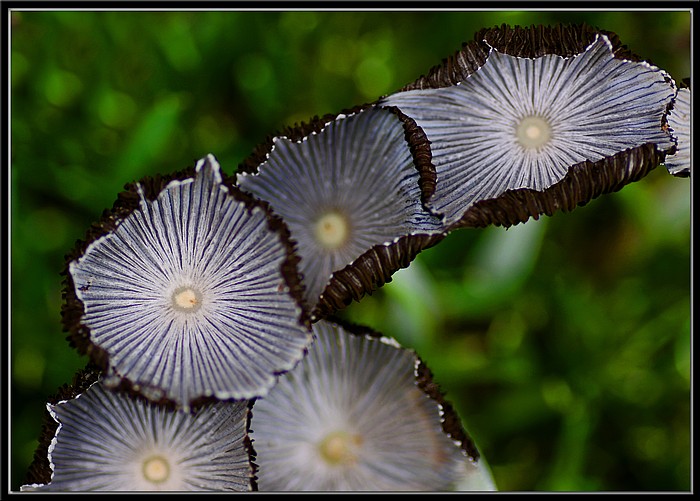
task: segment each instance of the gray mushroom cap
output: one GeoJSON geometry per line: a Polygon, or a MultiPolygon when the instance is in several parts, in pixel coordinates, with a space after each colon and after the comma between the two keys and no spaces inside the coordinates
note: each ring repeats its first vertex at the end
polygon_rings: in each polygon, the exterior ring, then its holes
{"type": "Polygon", "coordinates": [[[48,449],[51,478],[45,483],[35,483],[22,486],[21,491],[188,491],[192,490],[251,491],[253,486],[253,469],[249,452],[248,433],[249,406],[247,401],[209,403],[192,413],[156,405],[130,394],[110,391],[100,382],[96,382],[85,391],[69,399],[46,405],[51,417],[58,425],[48,449]]]}
{"type": "MultiPolygon", "coordinates": [[[[380,101],[380,105],[396,106],[422,128],[431,143],[432,160],[437,172],[436,190],[427,207],[445,217],[447,226],[457,224],[471,207],[480,202],[499,198],[509,191],[524,190],[543,192],[564,180],[573,167],[586,163],[594,164],[651,143],[660,152],[669,151],[674,145],[669,133],[661,127],[663,117],[675,93],[675,83],[665,72],[647,63],[618,58],[608,37],[600,32],[584,51],[571,57],[549,54],[533,58],[512,56],[490,47],[485,63],[461,81],[449,86],[409,90],[389,95],[380,101]]],[[[572,194],[578,203],[587,201],[579,194],[572,194]]],[[[649,162],[654,167],[658,164],[653,157],[649,162]]],[[[612,188],[604,185],[599,191],[612,188]]]]}
{"type": "Polygon", "coordinates": [[[457,485],[464,489],[489,490],[494,488],[489,474],[480,464],[479,456],[469,438],[455,424],[453,410],[434,392],[429,395],[425,388],[436,388],[429,380],[429,372],[412,351],[401,348],[395,341],[353,326],[322,320],[314,324],[315,340],[307,356],[297,368],[281,377],[279,382],[269,394],[255,402],[251,422],[252,436],[258,467],[258,486],[261,491],[369,491],[435,491],[452,489],[457,485]]]}
{"type": "Polygon", "coordinates": [[[240,399],[262,395],[274,384],[276,374],[292,368],[301,358],[312,337],[297,285],[296,266],[284,224],[270,215],[267,207],[223,183],[218,163],[211,154],[196,164],[194,175],[172,180],[149,200],[146,181],[135,184],[136,209],[111,225],[110,230],[87,245],[83,253],[69,263],[67,297],[63,321],[77,345],[108,372],[104,384],[127,385],[154,401],[165,400],[187,407],[205,398],[240,399]]]}
{"type": "Polygon", "coordinates": [[[664,163],[670,174],[681,177],[686,177],[691,175],[691,111],[690,107],[691,95],[690,88],[680,88],[674,102],[673,108],[668,115],[668,126],[671,128],[673,136],[677,139],[677,146],[675,154],[667,155],[664,163]]]}
{"type": "Polygon", "coordinates": [[[335,293],[341,296],[330,310],[351,296],[357,297],[384,283],[399,266],[406,266],[420,249],[435,242],[430,236],[439,235],[444,229],[440,219],[427,212],[420,201],[424,198],[421,186],[427,181],[406,140],[406,126],[394,111],[369,107],[306,124],[273,138],[263,160],[243,166],[237,177],[237,185],[252,195],[269,203],[275,213],[285,221],[297,246],[299,265],[306,291],[305,298],[311,309],[335,293]],[[344,277],[332,276],[345,268],[349,277],[337,286],[344,277]],[[371,251],[375,256],[386,254],[376,259],[360,259],[371,251]],[[391,253],[393,247],[403,256],[399,260],[391,253]],[[352,289],[346,296],[343,288],[352,289]],[[362,287],[353,287],[360,282],[364,282],[362,287]],[[424,241],[414,243],[424,235],[424,241]]]}

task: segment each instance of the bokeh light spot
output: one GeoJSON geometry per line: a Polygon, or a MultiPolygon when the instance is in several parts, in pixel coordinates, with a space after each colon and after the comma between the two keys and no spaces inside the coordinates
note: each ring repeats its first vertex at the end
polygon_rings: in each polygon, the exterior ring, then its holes
{"type": "Polygon", "coordinates": [[[45,362],[42,353],[34,350],[20,349],[15,354],[12,367],[13,371],[13,377],[15,382],[27,388],[32,389],[40,388],[44,372],[45,362]]]}
{"type": "Polygon", "coordinates": [[[98,114],[102,122],[109,127],[118,128],[122,128],[131,124],[133,118],[137,108],[135,102],[129,95],[119,92],[112,91],[104,93],[99,101],[98,106],[98,114]]]}
{"type": "Polygon", "coordinates": [[[269,60],[263,56],[256,54],[248,54],[243,56],[233,70],[234,77],[240,86],[247,90],[255,90],[264,88],[271,84],[273,76],[273,69],[269,60]]]}
{"type": "Polygon", "coordinates": [[[368,57],[359,63],[355,76],[355,80],[359,90],[366,98],[375,99],[391,90],[390,87],[393,80],[393,71],[384,60],[376,57],[368,57]]]}
{"type": "Polygon", "coordinates": [[[61,70],[55,70],[50,72],[46,79],[44,86],[44,91],[46,99],[52,104],[59,107],[65,107],[69,105],[76,99],[83,89],[83,85],[80,79],[73,73],[61,70]]]}

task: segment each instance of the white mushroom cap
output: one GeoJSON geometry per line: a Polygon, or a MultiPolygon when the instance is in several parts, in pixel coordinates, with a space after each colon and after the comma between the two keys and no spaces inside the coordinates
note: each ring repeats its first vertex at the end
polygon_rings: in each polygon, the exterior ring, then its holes
{"type": "Polygon", "coordinates": [[[543,191],[562,180],[572,166],[585,162],[595,162],[648,143],[655,144],[659,151],[668,151],[673,145],[671,137],[661,126],[661,120],[675,92],[675,84],[666,73],[646,63],[615,58],[611,43],[605,35],[596,33],[596,38],[584,52],[568,58],[552,54],[534,58],[516,57],[491,49],[485,63],[464,80],[448,87],[404,91],[387,96],[380,104],[395,106],[417,122],[431,142],[432,160],[437,172],[436,191],[428,204],[436,213],[443,214],[448,225],[457,222],[468,209],[477,202],[497,198],[509,190],[527,189],[543,191]]]}
{"type": "Polygon", "coordinates": [[[672,130],[672,134],[677,140],[677,148],[675,153],[666,157],[665,161],[665,165],[671,175],[682,176],[687,176],[691,174],[691,111],[690,107],[691,99],[691,92],[689,88],[680,88],[674,102],[673,108],[668,115],[668,125],[672,130]]]}
{"type": "Polygon", "coordinates": [[[201,398],[242,399],[264,394],[274,383],[277,374],[290,369],[301,359],[312,337],[300,297],[294,295],[288,273],[292,263],[291,246],[279,220],[273,228],[268,208],[223,183],[218,162],[210,155],[197,163],[194,176],[169,182],[153,201],[148,199],[141,184],[136,185],[140,205],[111,231],[92,242],[81,256],[70,263],[69,272],[73,287],[69,289],[82,309],[78,326],[69,326],[78,336],[87,328],[92,352],[108,356],[108,384],[120,384],[123,378],[136,390],[153,400],[169,400],[186,407],[201,398]]]}
{"type": "Polygon", "coordinates": [[[193,490],[252,491],[253,473],[247,440],[249,410],[247,401],[210,403],[192,413],[159,406],[128,394],[110,391],[99,381],[74,398],[47,405],[50,415],[59,424],[48,448],[48,459],[52,472],[50,483],[22,485],[22,491],[186,491],[193,490]]]}
{"type": "MultiPolygon", "coordinates": [[[[469,458],[454,438],[449,437],[443,428],[445,408],[419,387],[417,369],[421,362],[412,351],[401,348],[395,341],[371,335],[354,334],[342,325],[323,320],[314,324],[315,341],[308,355],[298,367],[281,377],[279,382],[267,396],[255,401],[251,423],[253,443],[258,467],[258,486],[261,491],[399,491],[436,491],[452,489],[476,469],[474,458],[469,458]]],[[[480,490],[485,484],[480,480],[476,484],[480,490]]]]}
{"type": "MultiPolygon", "coordinates": [[[[237,183],[242,189],[267,202],[289,227],[291,237],[296,241],[308,304],[313,308],[330,282],[333,274],[352,264],[375,246],[395,246],[401,237],[419,234],[439,234],[443,228],[440,220],[425,210],[421,203],[420,173],[405,137],[404,126],[395,112],[371,107],[351,114],[341,114],[297,140],[282,136],[275,137],[266,159],[251,172],[238,173],[237,183]]],[[[374,275],[390,275],[397,269],[373,270],[374,275]]]]}

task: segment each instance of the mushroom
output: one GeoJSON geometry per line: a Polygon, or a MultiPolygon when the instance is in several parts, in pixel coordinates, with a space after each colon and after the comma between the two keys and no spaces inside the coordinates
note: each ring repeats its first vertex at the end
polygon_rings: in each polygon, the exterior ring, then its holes
{"type": "Polygon", "coordinates": [[[80,241],[68,264],[63,321],[73,344],[107,372],[104,384],[131,388],[154,401],[171,401],[186,408],[203,399],[246,399],[263,394],[274,384],[276,374],[292,368],[302,357],[311,337],[307,314],[301,305],[301,291],[293,249],[283,222],[270,214],[269,208],[223,180],[216,158],[210,155],[196,163],[195,169],[180,173],[173,179],[146,179],[128,187],[110,212],[88,233],[89,243],[80,241]]]}
{"type": "Polygon", "coordinates": [[[85,370],[76,379],[76,386],[65,386],[47,407],[49,415],[29,476],[29,483],[21,487],[21,491],[188,491],[192,490],[251,491],[254,487],[248,430],[250,409],[247,401],[209,403],[191,412],[160,406],[128,393],[111,391],[99,380],[98,371],[85,370]]]}
{"type": "Polygon", "coordinates": [[[666,156],[664,163],[670,174],[680,177],[688,177],[691,173],[691,145],[690,118],[691,114],[690,107],[690,88],[685,87],[679,89],[674,104],[667,117],[668,125],[672,130],[672,134],[677,140],[676,152],[666,156]]]}
{"type": "MultiPolygon", "coordinates": [[[[675,83],[665,72],[645,62],[622,58],[616,38],[599,32],[592,33],[593,41],[581,51],[568,57],[556,54],[556,42],[569,39],[580,40],[587,31],[561,28],[556,41],[551,29],[544,37],[541,29],[504,28],[483,33],[483,44],[468,45],[461,60],[479,64],[481,46],[486,53],[485,61],[475,69],[467,64],[460,65],[448,76],[445,69],[435,70],[410,89],[397,92],[380,100],[380,105],[395,106],[414,120],[427,136],[437,176],[435,193],[426,205],[437,214],[444,215],[447,227],[484,226],[491,223],[510,225],[559,209],[570,210],[599,194],[618,189],[625,183],[638,179],[656,166],[673,145],[670,134],[660,125],[675,93],[675,83]]],[[[572,44],[559,51],[569,54],[572,44]]]]}
{"type": "Polygon", "coordinates": [[[426,211],[421,202],[431,188],[434,174],[419,153],[427,149],[427,143],[413,122],[394,110],[377,108],[370,106],[300,124],[272,138],[240,166],[236,181],[240,188],[270,204],[273,211],[285,221],[297,246],[306,293],[305,299],[315,318],[332,312],[388,281],[392,273],[408,265],[419,251],[438,242],[443,229],[441,221],[426,211]],[[407,142],[406,136],[413,137],[413,153],[407,142]]]}
{"type": "Polygon", "coordinates": [[[450,490],[458,486],[466,490],[494,490],[493,482],[474,445],[462,428],[458,417],[432,380],[431,373],[415,353],[368,329],[334,320],[320,320],[313,325],[315,340],[304,360],[292,371],[280,377],[279,383],[264,397],[255,400],[251,422],[253,444],[258,468],[258,486],[261,491],[347,491],[450,490]]]}

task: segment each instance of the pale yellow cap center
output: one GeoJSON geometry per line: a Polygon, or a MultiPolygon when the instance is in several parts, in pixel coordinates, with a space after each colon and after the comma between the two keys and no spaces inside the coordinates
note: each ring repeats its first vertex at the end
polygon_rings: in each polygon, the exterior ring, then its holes
{"type": "Polygon", "coordinates": [[[530,116],[521,120],[516,129],[516,136],[519,143],[526,148],[536,149],[546,144],[551,139],[551,127],[547,121],[543,118],[538,116],[530,116]]]}
{"type": "Polygon", "coordinates": [[[334,249],[340,247],[347,240],[349,233],[349,225],[347,219],[341,214],[337,212],[330,212],[325,214],[316,222],[315,229],[315,235],[318,242],[321,246],[330,249],[334,249]]]}
{"type": "Polygon", "coordinates": [[[154,483],[162,483],[168,479],[170,472],[170,468],[166,459],[160,456],[154,456],[145,460],[143,464],[143,469],[142,469],[144,477],[147,481],[154,483]]]}
{"type": "Polygon", "coordinates": [[[338,465],[354,463],[357,458],[356,454],[357,450],[362,443],[361,437],[340,431],[328,434],[319,444],[318,448],[321,458],[331,465],[338,465]]]}
{"type": "Polygon", "coordinates": [[[172,298],[172,305],[177,310],[185,312],[193,312],[199,309],[202,301],[201,294],[195,289],[188,287],[181,287],[174,291],[172,298]]]}

